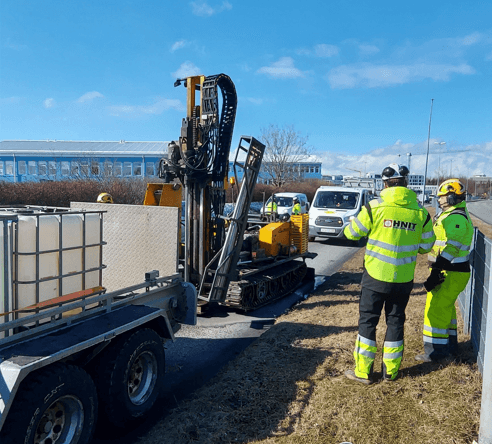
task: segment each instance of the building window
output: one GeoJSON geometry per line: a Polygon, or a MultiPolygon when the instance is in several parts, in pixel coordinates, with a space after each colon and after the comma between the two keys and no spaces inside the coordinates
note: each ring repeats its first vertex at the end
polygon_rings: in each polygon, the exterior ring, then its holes
{"type": "Polygon", "coordinates": [[[155,175],[154,170],[154,163],[152,162],[147,162],[146,165],[146,175],[149,176],[153,176],[155,175]]]}
{"type": "Polygon", "coordinates": [[[6,161],[5,164],[5,175],[13,175],[14,173],[14,162],[12,161],[6,161]]]}
{"type": "Polygon", "coordinates": [[[68,176],[69,174],[69,162],[67,161],[63,161],[61,162],[60,163],[61,171],[61,175],[64,176],[68,176]]]}
{"type": "Polygon", "coordinates": [[[112,176],[113,174],[113,163],[108,161],[104,163],[104,174],[107,176],[112,176]]]}
{"type": "Polygon", "coordinates": [[[315,172],[318,173],[319,173],[319,167],[315,167],[315,172]]]}
{"type": "Polygon", "coordinates": [[[99,162],[95,161],[92,161],[91,164],[91,174],[94,176],[98,176],[99,174],[99,162]]]}
{"type": "Polygon", "coordinates": [[[38,164],[38,174],[41,175],[47,175],[47,165],[46,161],[39,161],[38,164]]]}
{"type": "Polygon", "coordinates": [[[27,171],[27,165],[26,161],[19,161],[18,164],[18,174],[22,175],[26,175],[27,171]]]}
{"type": "Polygon", "coordinates": [[[76,161],[72,161],[71,166],[71,170],[70,175],[75,177],[78,176],[79,176],[79,163],[76,161]]]}
{"type": "Polygon", "coordinates": [[[130,176],[131,174],[132,166],[131,162],[124,162],[123,167],[123,175],[126,176],[130,176]]]}
{"type": "Polygon", "coordinates": [[[4,173],[4,162],[2,161],[0,161],[0,175],[3,175],[4,173]]]}
{"type": "Polygon", "coordinates": [[[122,174],[122,163],[120,162],[115,162],[114,169],[114,175],[117,176],[121,176],[122,174]]]}
{"type": "Polygon", "coordinates": [[[88,161],[81,161],[80,164],[80,172],[81,176],[86,177],[89,175],[89,166],[88,161]]]}
{"type": "Polygon", "coordinates": [[[36,173],[36,162],[34,161],[28,161],[28,174],[31,175],[35,175],[36,173]]]}
{"type": "Polygon", "coordinates": [[[137,176],[141,176],[142,174],[142,166],[141,162],[134,162],[133,167],[133,175],[137,176]]]}
{"type": "Polygon", "coordinates": [[[48,164],[49,175],[56,175],[57,170],[56,163],[55,161],[49,161],[48,164]]]}

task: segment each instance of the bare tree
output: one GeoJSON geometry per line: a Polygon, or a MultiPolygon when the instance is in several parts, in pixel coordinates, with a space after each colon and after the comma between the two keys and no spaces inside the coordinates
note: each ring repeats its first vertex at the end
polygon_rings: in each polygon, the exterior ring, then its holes
{"type": "Polygon", "coordinates": [[[266,173],[271,184],[279,187],[287,183],[302,179],[303,173],[300,163],[308,160],[311,150],[307,145],[308,136],[304,137],[296,131],[292,125],[280,128],[276,125],[271,124],[268,128],[261,129],[261,141],[266,145],[262,166],[262,170],[266,173]]]}

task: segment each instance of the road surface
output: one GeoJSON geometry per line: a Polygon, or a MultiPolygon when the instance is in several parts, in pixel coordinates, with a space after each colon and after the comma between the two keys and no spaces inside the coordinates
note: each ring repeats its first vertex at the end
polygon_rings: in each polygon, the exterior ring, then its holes
{"type": "Polygon", "coordinates": [[[478,200],[476,201],[471,201],[467,202],[467,205],[469,212],[483,221],[491,225],[492,225],[492,200],[478,200]]]}

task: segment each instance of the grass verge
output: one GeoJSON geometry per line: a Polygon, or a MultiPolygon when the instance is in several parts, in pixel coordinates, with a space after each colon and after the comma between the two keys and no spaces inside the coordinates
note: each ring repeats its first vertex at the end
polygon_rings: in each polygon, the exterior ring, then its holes
{"type": "MultiPolygon", "coordinates": [[[[361,250],[307,299],[279,318],[271,328],[223,369],[218,376],[196,392],[191,399],[184,401],[140,440],[138,444],[191,443],[248,443],[263,444],[312,443],[335,444],[346,441],[356,444],[410,443],[471,444],[478,436],[482,379],[475,362],[469,338],[463,335],[462,320],[458,319],[459,358],[442,364],[426,364],[415,361],[414,356],[423,351],[422,340],[423,316],[426,294],[422,284],[428,275],[426,256],[420,256],[417,264],[414,289],[408,306],[405,328],[405,353],[401,368],[403,376],[394,382],[380,382],[367,387],[344,378],[343,372],[354,365],[352,354],[357,333],[359,292],[364,249],[361,250]]],[[[377,332],[378,347],[381,351],[386,326],[382,317],[377,332]]],[[[473,221],[487,237],[492,238],[491,227],[478,220],[473,221]]],[[[375,363],[375,370],[381,367],[381,352],[375,363]]]]}

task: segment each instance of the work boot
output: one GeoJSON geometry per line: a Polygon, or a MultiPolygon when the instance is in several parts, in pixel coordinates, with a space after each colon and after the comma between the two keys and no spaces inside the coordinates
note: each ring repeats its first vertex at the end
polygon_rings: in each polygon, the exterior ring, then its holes
{"type": "Polygon", "coordinates": [[[425,354],[416,355],[415,358],[416,361],[427,362],[425,363],[434,362],[440,362],[447,358],[449,356],[445,355],[438,355],[432,356],[432,357],[427,354],[423,353],[425,354]]]}
{"type": "Polygon", "coordinates": [[[383,378],[382,378],[384,382],[392,382],[396,380],[400,377],[400,372],[398,372],[394,375],[383,373],[383,378]]]}
{"type": "Polygon", "coordinates": [[[347,378],[352,380],[363,384],[368,385],[372,384],[372,380],[370,379],[361,378],[356,376],[354,370],[346,370],[345,373],[344,373],[347,378]]]}

